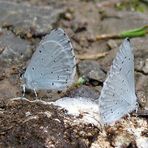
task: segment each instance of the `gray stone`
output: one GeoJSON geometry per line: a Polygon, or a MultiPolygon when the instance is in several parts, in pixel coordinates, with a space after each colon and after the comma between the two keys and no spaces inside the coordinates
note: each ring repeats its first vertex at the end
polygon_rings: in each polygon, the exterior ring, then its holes
{"type": "Polygon", "coordinates": [[[117,11],[109,9],[105,9],[102,17],[103,20],[100,25],[101,25],[100,28],[100,33],[113,33],[111,34],[120,33],[122,31],[126,31],[126,30],[138,27],[146,26],[144,25],[148,24],[148,18],[146,14],[138,13],[139,12],[123,11],[117,11]]]}
{"type": "Polygon", "coordinates": [[[100,88],[96,87],[94,87],[82,85],[82,86],[76,89],[74,89],[74,90],[69,92],[68,96],[72,98],[79,97],[89,98],[95,101],[99,101],[98,100],[100,94],[101,86],[100,88]]]}
{"type": "Polygon", "coordinates": [[[83,76],[83,75],[90,79],[96,80],[100,82],[103,82],[104,81],[106,76],[102,69],[101,68],[101,67],[98,62],[94,61],[84,60],[86,61],[81,61],[78,65],[78,69],[81,76],[83,76]]]}
{"type": "Polygon", "coordinates": [[[144,63],[143,59],[141,58],[136,58],[135,61],[135,69],[139,71],[141,71],[143,69],[144,63]]]}
{"type": "Polygon", "coordinates": [[[12,26],[14,30],[17,34],[21,32],[25,33],[32,32],[35,34],[49,32],[49,29],[51,29],[51,25],[57,21],[57,18],[59,14],[63,10],[60,8],[55,7],[55,8],[52,6],[34,6],[28,3],[17,3],[9,1],[0,1],[0,15],[1,13],[0,22],[0,26],[4,26],[2,27],[8,26],[12,26]]]}
{"type": "Polygon", "coordinates": [[[145,61],[145,66],[144,64],[143,70],[145,74],[148,74],[148,57],[145,61]]]}
{"type": "Polygon", "coordinates": [[[1,60],[9,62],[14,61],[12,62],[17,61],[24,60],[24,58],[30,57],[32,52],[30,43],[28,41],[24,40],[19,37],[15,36],[12,32],[6,30],[2,30],[2,34],[0,36],[0,47],[1,51],[0,58],[1,60]]]}

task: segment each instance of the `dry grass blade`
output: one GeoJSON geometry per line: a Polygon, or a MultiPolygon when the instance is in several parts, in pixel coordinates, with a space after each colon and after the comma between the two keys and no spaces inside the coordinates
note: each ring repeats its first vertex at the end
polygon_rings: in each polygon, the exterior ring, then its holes
{"type": "Polygon", "coordinates": [[[93,60],[98,59],[104,57],[109,53],[107,52],[102,52],[104,53],[100,53],[96,54],[98,53],[94,54],[89,54],[87,53],[88,54],[77,55],[76,57],[81,60],[93,60]]]}
{"type": "Polygon", "coordinates": [[[97,35],[96,37],[96,41],[110,39],[120,39],[122,37],[120,35],[116,34],[103,34],[101,35],[97,35]]]}

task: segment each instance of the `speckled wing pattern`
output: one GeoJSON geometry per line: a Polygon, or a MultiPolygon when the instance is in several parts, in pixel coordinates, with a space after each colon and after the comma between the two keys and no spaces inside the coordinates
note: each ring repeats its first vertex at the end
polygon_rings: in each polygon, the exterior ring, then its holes
{"type": "Polygon", "coordinates": [[[43,40],[39,43],[39,45],[33,55],[24,75],[25,85],[28,88],[34,90],[45,90],[49,89],[56,90],[62,90],[71,85],[74,79],[74,77],[76,69],[75,67],[76,63],[73,48],[69,38],[63,30],[59,28],[60,29],[52,30],[50,34],[45,36],[43,40]]]}
{"type": "Polygon", "coordinates": [[[112,65],[108,76],[104,83],[99,99],[99,110],[101,122],[103,124],[110,124],[118,120],[122,117],[136,108],[137,102],[136,103],[137,98],[135,94],[135,90],[134,73],[134,57],[132,52],[132,48],[129,39],[125,39],[120,47],[119,52],[118,52],[116,57],[114,60],[112,65]]]}

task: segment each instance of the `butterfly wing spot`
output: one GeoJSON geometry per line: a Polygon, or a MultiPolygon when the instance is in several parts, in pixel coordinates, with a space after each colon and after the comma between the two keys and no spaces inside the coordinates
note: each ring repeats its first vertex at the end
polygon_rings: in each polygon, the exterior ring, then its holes
{"type": "Polygon", "coordinates": [[[118,70],[121,71],[123,69],[121,68],[118,70]]]}
{"type": "Polygon", "coordinates": [[[129,58],[128,60],[130,61],[132,59],[129,58]]]}
{"type": "Polygon", "coordinates": [[[32,70],[35,70],[34,66],[33,68],[32,66],[32,70]]]}
{"type": "Polygon", "coordinates": [[[43,51],[39,50],[40,53],[43,51]]]}
{"type": "Polygon", "coordinates": [[[51,74],[53,74],[53,71],[51,71],[51,74]]]}
{"type": "Polygon", "coordinates": [[[113,110],[111,108],[111,113],[113,113],[113,110]]]}
{"type": "Polygon", "coordinates": [[[125,56],[124,58],[126,59],[128,57],[125,56]]]}
{"type": "Polygon", "coordinates": [[[127,76],[131,71],[130,69],[127,73],[127,76]]]}
{"type": "Polygon", "coordinates": [[[54,83],[51,84],[54,85],[54,83]]]}
{"type": "Polygon", "coordinates": [[[125,61],[122,61],[122,65],[124,62],[125,61]]]}
{"type": "Polygon", "coordinates": [[[66,79],[66,84],[68,81],[68,79],[66,79]]]}

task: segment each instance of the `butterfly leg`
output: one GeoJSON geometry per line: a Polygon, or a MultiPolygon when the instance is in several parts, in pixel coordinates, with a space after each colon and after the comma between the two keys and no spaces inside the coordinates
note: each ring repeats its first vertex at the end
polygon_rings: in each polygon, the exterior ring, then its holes
{"type": "Polygon", "coordinates": [[[129,113],[126,115],[128,116],[127,118],[129,121],[131,117],[129,113]]]}
{"type": "Polygon", "coordinates": [[[24,83],[22,86],[23,92],[22,97],[26,96],[25,95],[26,89],[24,83]]]}
{"type": "Polygon", "coordinates": [[[139,105],[140,104],[136,103],[136,114],[138,111],[139,105]]]}
{"type": "Polygon", "coordinates": [[[35,89],[34,88],[34,92],[37,99],[37,93],[35,89]]]}

